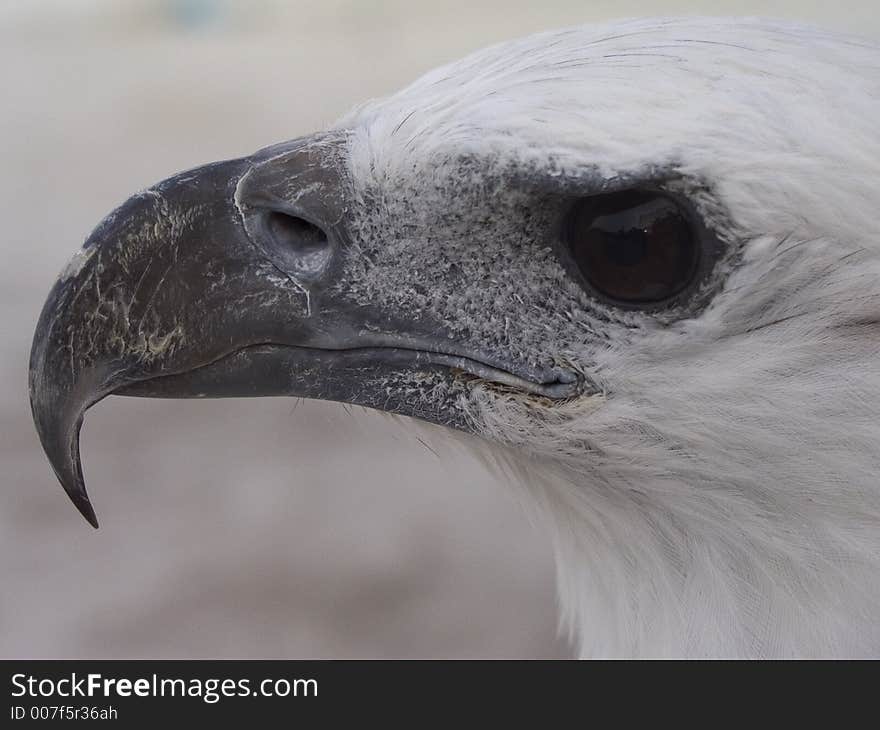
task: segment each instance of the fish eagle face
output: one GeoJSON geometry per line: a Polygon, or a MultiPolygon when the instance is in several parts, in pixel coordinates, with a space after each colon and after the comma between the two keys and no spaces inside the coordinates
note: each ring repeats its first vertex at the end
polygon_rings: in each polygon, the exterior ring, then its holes
{"type": "MultiPolygon", "coordinates": [[[[84,515],[95,524],[79,463],[78,434],[84,410],[108,394],[166,397],[294,395],[354,403],[469,431],[566,484],[558,522],[580,519],[578,541],[649,566],[663,555],[678,566],[668,581],[698,593],[685,577],[704,548],[743,565],[772,554],[778,577],[800,562],[833,568],[840,581],[797,584],[816,600],[844,580],[834,556],[843,556],[877,601],[876,537],[880,459],[880,196],[880,52],[875,45],[802,27],[754,20],[672,19],[618,23],[546,33],[493,47],[428,74],[397,94],[360,106],[327,131],[176,175],[135,195],[101,222],[56,282],[38,322],[31,359],[30,390],[37,431],[62,483],[84,515]]],[[[755,591],[775,589],[758,575],[755,591]]]]}

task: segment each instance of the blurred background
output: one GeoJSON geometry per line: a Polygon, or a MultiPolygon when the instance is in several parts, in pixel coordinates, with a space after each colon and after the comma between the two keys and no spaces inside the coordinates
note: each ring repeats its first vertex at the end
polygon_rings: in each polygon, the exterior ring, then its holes
{"type": "Polygon", "coordinates": [[[109,398],[88,413],[82,436],[84,468],[102,528],[94,532],[69,504],[40,449],[27,404],[27,362],[33,327],[54,278],[94,225],[129,194],[181,169],[242,154],[325,127],[354,103],[391,92],[426,70],[487,44],[549,28],[615,17],[683,13],[788,16],[878,37],[880,22],[875,0],[744,2],[651,0],[602,2],[493,0],[489,2],[212,0],[0,0],[0,163],[0,219],[2,223],[0,285],[0,657],[568,657],[571,649],[557,631],[554,573],[548,542],[528,520],[509,489],[463,450],[447,445],[439,431],[336,404],[270,399],[195,402],[109,398]]]}

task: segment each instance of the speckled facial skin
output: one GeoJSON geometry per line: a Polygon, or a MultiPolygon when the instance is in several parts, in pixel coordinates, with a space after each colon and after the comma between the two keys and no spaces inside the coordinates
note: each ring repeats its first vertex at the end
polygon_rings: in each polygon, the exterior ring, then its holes
{"type": "Polygon", "coordinates": [[[382,309],[424,327],[490,362],[500,362],[536,377],[557,367],[574,371],[583,379],[580,396],[595,395],[600,389],[588,373],[596,367],[594,353],[613,341],[627,341],[643,330],[674,325],[676,321],[696,314],[707,302],[737,255],[737,242],[710,191],[680,177],[675,169],[656,170],[624,178],[602,178],[595,169],[585,168],[575,177],[552,176],[555,162],[551,157],[543,168],[521,167],[510,161],[468,158],[450,160],[427,175],[368,191],[350,216],[352,245],[346,252],[344,273],[335,292],[359,304],[380,304],[382,309]],[[692,217],[706,243],[702,273],[682,295],[646,312],[612,305],[588,290],[567,260],[562,225],[574,201],[602,192],[633,187],[668,191],[693,206],[692,217]]]}

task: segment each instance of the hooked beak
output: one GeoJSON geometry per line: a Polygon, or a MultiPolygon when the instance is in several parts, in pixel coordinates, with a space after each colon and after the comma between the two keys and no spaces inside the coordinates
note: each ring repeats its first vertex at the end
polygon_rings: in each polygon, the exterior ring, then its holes
{"type": "Polygon", "coordinates": [[[461,428],[466,425],[460,410],[412,397],[412,387],[395,389],[388,384],[403,376],[462,373],[546,397],[565,398],[577,393],[581,383],[572,371],[517,366],[457,345],[436,322],[403,320],[395,313],[347,300],[344,286],[350,192],[344,171],[344,135],[317,135],[264,149],[252,156],[208,165],[176,175],[129,199],[100,223],[55,282],[39,318],[31,352],[29,382],[32,411],[39,438],[60,482],[83,516],[96,528],[99,524],[85,489],[79,450],[79,434],[85,410],[109,394],[161,397],[207,397],[293,395],[349,402],[461,428]]]}

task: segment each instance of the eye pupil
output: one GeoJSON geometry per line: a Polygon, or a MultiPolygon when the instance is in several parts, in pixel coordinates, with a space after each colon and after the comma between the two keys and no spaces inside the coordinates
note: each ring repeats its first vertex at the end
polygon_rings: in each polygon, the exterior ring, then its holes
{"type": "Polygon", "coordinates": [[[593,196],[579,201],[570,214],[567,229],[567,243],[574,262],[582,275],[596,292],[618,302],[629,304],[650,304],[664,301],[683,290],[693,278],[698,262],[699,252],[687,218],[675,201],[661,193],[634,191],[593,196]]]}
{"type": "Polygon", "coordinates": [[[603,255],[616,266],[623,267],[631,267],[640,264],[646,256],[647,250],[647,237],[645,231],[638,229],[628,229],[630,230],[616,231],[602,234],[602,241],[603,255]]]}

